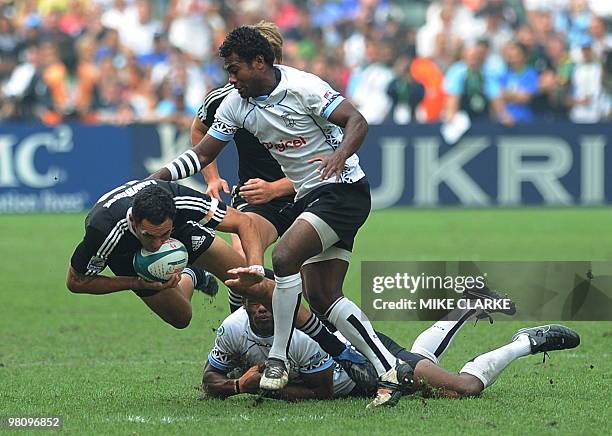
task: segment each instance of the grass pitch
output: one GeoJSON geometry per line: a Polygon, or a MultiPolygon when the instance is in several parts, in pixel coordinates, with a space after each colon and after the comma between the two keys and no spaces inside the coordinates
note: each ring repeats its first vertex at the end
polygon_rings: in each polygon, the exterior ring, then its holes
{"type": "MultiPolygon", "coordinates": [[[[580,332],[583,341],[578,349],[553,353],[544,365],[540,355],[518,360],[480,398],[460,400],[404,398],[396,408],[371,411],[364,410],[366,400],[356,399],[289,404],[268,400],[256,405],[251,397],[243,395],[226,400],[198,399],[202,365],[214,338],[214,330],[226,314],[227,303],[223,290],[214,301],[199,294],[194,296],[194,316],[190,327],[180,332],[163,323],[130,292],[104,296],[71,295],[64,286],[67,262],[83,231],[83,215],[44,215],[36,216],[0,216],[1,301],[0,332],[0,416],[64,416],[63,431],[73,434],[347,434],[389,434],[432,433],[436,434],[527,433],[599,434],[609,432],[612,332],[612,322],[566,323],[580,332]]],[[[611,209],[591,209],[391,210],[374,212],[360,233],[345,290],[354,300],[359,298],[359,260],[612,260],[611,209]]],[[[514,332],[527,323],[506,321],[465,326],[441,364],[453,372],[474,356],[507,342],[514,332]]],[[[377,323],[378,327],[408,347],[429,322],[377,323]]]]}

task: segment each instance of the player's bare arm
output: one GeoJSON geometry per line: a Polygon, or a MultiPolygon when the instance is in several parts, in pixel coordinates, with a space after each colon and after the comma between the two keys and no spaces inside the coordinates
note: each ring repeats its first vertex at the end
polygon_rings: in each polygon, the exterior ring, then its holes
{"type": "Polygon", "coordinates": [[[267,203],[276,198],[289,195],[295,195],[294,187],[291,181],[286,177],[275,181],[270,182],[257,178],[246,181],[240,188],[240,196],[248,202],[252,204],[262,204],[267,203]]]}
{"type": "MultiPolygon", "coordinates": [[[[210,164],[203,168],[201,172],[207,184],[206,194],[221,201],[220,192],[222,191],[229,195],[230,192],[228,182],[224,179],[221,178],[217,167],[216,160],[213,160],[210,164]]],[[[193,145],[198,144],[205,136],[208,130],[208,126],[197,116],[195,116],[191,126],[191,141],[193,145]]]]}
{"type": "Polygon", "coordinates": [[[149,179],[156,179],[168,181],[183,179],[195,174],[215,160],[227,142],[219,140],[206,133],[202,140],[191,149],[184,153],[162,168],[149,176],[149,179]]]}
{"type": "MultiPolygon", "coordinates": [[[[204,371],[202,383],[203,390],[208,394],[214,397],[223,398],[242,393],[257,394],[260,392],[259,384],[264,365],[256,365],[252,367],[239,378],[235,379],[228,378],[224,372],[216,369],[209,364],[207,364],[204,371]]],[[[277,398],[289,401],[305,400],[310,399],[328,399],[332,398],[333,392],[333,366],[322,371],[311,374],[303,374],[300,376],[302,383],[291,383],[276,393],[277,398]]]]}
{"type": "Polygon", "coordinates": [[[358,110],[349,102],[345,100],[330,114],[329,121],[343,128],[344,134],[343,139],[340,145],[332,154],[325,156],[319,156],[308,161],[310,162],[321,161],[318,171],[321,173],[321,178],[325,180],[334,175],[339,178],[344,168],[344,165],[347,159],[358,150],[363,142],[368,131],[368,123],[358,110]]]}
{"type": "Polygon", "coordinates": [[[285,400],[290,401],[314,399],[324,400],[325,399],[331,399],[333,395],[333,375],[334,369],[332,366],[322,371],[310,374],[300,374],[303,384],[291,383],[282,389],[278,391],[279,398],[285,400]]]}
{"type": "Polygon", "coordinates": [[[71,266],[69,266],[67,276],[66,285],[69,290],[74,293],[81,293],[97,295],[102,295],[122,291],[134,289],[143,289],[159,291],[170,288],[174,288],[178,285],[180,278],[178,274],[173,275],[171,279],[165,282],[150,282],[139,277],[129,276],[114,276],[114,277],[99,275],[85,275],[78,272],[71,266]]]}

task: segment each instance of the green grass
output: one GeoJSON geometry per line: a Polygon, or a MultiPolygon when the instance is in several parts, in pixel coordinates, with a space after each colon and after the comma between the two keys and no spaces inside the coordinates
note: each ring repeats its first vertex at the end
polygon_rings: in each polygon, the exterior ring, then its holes
{"type": "MultiPolygon", "coordinates": [[[[45,215],[37,216],[0,216],[1,290],[0,299],[0,415],[63,415],[65,432],[76,434],[239,434],[379,434],[430,433],[599,434],[607,431],[611,417],[610,402],[612,322],[582,322],[566,323],[579,331],[583,341],[578,349],[553,354],[544,365],[538,355],[517,361],[479,398],[463,400],[404,398],[395,409],[364,411],[366,399],[286,404],[269,400],[257,405],[245,394],[225,401],[197,399],[201,368],[214,337],[213,330],[226,314],[225,294],[212,301],[198,294],[194,298],[194,317],[189,328],[180,332],[164,324],[129,292],[100,297],[71,295],[63,286],[68,260],[83,231],[83,215],[45,215]]],[[[393,210],[374,212],[360,234],[345,289],[349,297],[359,300],[359,260],[601,260],[612,259],[611,209],[393,210]]],[[[471,357],[506,342],[524,322],[479,323],[463,330],[446,355],[443,366],[455,372],[471,357]]],[[[388,322],[376,326],[408,346],[428,323],[388,322]]]]}

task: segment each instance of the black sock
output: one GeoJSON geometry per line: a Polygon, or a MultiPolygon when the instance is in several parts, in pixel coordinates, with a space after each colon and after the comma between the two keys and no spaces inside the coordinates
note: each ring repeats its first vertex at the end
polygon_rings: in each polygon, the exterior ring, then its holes
{"type": "Polygon", "coordinates": [[[319,313],[311,308],[311,311],[321,322],[331,333],[335,333],[337,330],[335,326],[328,320],[325,314],[323,314],[319,313]]]}
{"type": "Polygon", "coordinates": [[[321,348],[333,357],[340,355],[346,348],[345,344],[328,330],[314,314],[311,314],[309,318],[304,325],[297,328],[305,333],[319,344],[321,348]]]}

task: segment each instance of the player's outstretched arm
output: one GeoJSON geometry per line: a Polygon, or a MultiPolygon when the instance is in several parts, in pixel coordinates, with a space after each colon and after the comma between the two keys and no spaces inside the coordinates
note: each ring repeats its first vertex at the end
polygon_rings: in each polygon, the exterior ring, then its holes
{"type": "Polygon", "coordinates": [[[208,363],[207,363],[204,370],[202,382],[202,389],[209,395],[218,398],[225,398],[240,393],[239,379],[231,379],[227,377],[226,373],[213,367],[208,363]]]}
{"type": "Polygon", "coordinates": [[[346,159],[356,152],[360,147],[363,142],[368,131],[368,123],[359,111],[349,102],[344,99],[330,115],[328,119],[331,122],[343,128],[344,134],[343,139],[339,147],[330,155],[313,158],[308,162],[320,161],[321,163],[318,170],[321,174],[323,180],[335,175],[339,178],[343,170],[346,159]]]}
{"type": "Polygon", "coordinates": [[[227,143],[227,141],[222,141],[213,137],[206,133],[202,140],[191,149],[185,152],[159,170],[148,177],[151,179],[158,179],[167,181],[184,179],[198,173],[215,159],[227,143]]]}
{"type": "Polygon", "coordinates": [[[139,277],[127,276],[118,276],[112,277],[100,275],[85,275],[78,272],[71,266],[69,266],[67,276],[66,285],[69,290],[74,293],[83,293],[87,294],[100,295],[129,290],[161,290],[176,287],[180,279],[179,275],[175,274],[171,279],[163,283],[159,282],[149,282],[139,277]]]}

